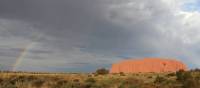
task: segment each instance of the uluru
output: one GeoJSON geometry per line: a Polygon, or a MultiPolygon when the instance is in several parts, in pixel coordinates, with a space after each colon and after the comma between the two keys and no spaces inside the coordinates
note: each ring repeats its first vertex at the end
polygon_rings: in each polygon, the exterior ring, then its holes
{"type": "Polygon", "coordinates": [[[113,64],[110,70],[110,73],[121,73],[119,72],[128,73],[138,73],[143,72],[141,73],[153,72],[157,73],[170,72],[175,72],[179,70],[187,70],[187,66],[183,63],[177,60],[173,59],[157,58],[145,58],[141,59],[130,59],[124,60],[120,62],[113,64]]]}

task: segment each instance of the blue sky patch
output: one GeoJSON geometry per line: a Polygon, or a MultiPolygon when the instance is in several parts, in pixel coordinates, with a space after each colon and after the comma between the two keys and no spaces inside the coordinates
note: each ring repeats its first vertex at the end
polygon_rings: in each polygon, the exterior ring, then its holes
{"type": "Polygon", "coordinates": [[[188,12],[195,11],[200,11],[200,1],[196,1],[192,3],[187,3],[183,5],[183,10],[186,11],[190,11],[188,12]]]}

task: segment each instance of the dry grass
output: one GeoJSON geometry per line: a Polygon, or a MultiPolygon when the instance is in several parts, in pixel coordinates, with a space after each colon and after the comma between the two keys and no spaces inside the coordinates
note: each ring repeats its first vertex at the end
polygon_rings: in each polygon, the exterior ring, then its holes
{"type": "MultiPolygon", "coordinates": [[[[102,75],[90,74],[86,74],[76,73],[78,74],[72,73],[31,73],[21,72],[17,73],[9,72],[1,72],[0,75],[0,88],[185,88],[184,86],[187,82],[188,81],[184,82],[178,81],[175,73],[162,73],[158,74],[154,73],[150,73],[126,74],[112,74],[102,75]]],[[[195,78],[190,79],[185,77],[185,80],[188,80],[189,84],[193,84],[196,85],[200,84],[198,81],[200,81],[200,72],[188,72],[195,78]]],[[[192,87],[188,87],[186,84],[187,88],[198,88],[198,87],[191,85],[192,87]]]]}

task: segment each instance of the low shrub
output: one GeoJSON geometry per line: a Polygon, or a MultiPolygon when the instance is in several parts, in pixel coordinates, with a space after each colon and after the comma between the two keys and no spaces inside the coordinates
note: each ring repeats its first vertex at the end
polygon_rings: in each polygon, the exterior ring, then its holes
{"type": "Polygon", "coordinates": [[[95,86],[96,80],[93,78],[87,78],[84,82],[85,84],[85,88],[90,88],[94,86],[95,86]]]}
{"type": "Polygon", "coordinates": [[[154,83],[161,83],[167,80],[163,77],[159,76],[157,76],[154,81],[154,83]]]}
{"type": "Polygon", "coordinates": [[[121,75],[119,76],[124,76],[126,75],[122,72],[118,73],[121,75]]]}
{"type": "Polygon", "coordinates": [[[190,72],[185,72],[179,71],[181,72],[177,72],[176,75],[178,81],[183,82],[189,79],[193,78],[190,72]]]}
{"type": "Polygon", "coordinates": [[[169,77],[177,76],[176,75],[176,73],[170,73],[166,75],[169,77]]]}
{"type": "Polygon", "coordinates": [[[104,68],[100,68],[102,69],[97,69],[96,72],[96,74],[100,75],[104,75],[109,73],[109,70],[108,70],[104,68]]]}
{"type": "Polygon", "coordinates": [[[119,86],[119,88],[142,88],[140,87],[144,84],[142,80],[140,80],[133,78],[129,77],[131,78],[124,79],[119,86]]]}

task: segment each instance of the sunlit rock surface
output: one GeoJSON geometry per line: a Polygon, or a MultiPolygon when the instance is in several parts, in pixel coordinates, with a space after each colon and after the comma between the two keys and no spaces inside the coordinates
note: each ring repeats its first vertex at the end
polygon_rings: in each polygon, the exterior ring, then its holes
{"type": "Polygon", "coordinates": [[[155,58],[145,58],[143,59],[131,59],[122,61],[118,63],[113,64],[110,70],[110,73],[121,73],[119,72],[128,73],[136,73],[143,72],[141,73],[150,72],[160,73],[165,72],[175,72],[179,70],[187,70],[187,69],[186,65],[179,61],[173,59],[169,59],[155,58]]]}

